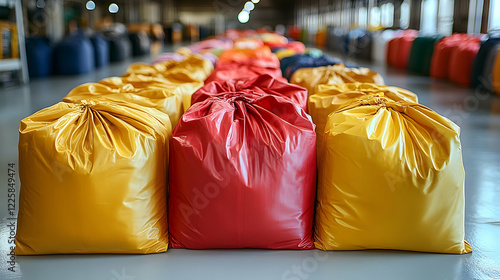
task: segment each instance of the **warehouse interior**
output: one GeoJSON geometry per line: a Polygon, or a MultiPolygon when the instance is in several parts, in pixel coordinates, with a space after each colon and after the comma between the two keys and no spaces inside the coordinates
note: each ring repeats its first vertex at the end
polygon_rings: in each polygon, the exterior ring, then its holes
{"type": "Polygon", "coordinates": [[[500,2],[496,0],[179,0],[0,0],[0,161],[4,171],[0,172],[0,279],[50,280],[65,279],[121,280],[156,279],[500,279],[500,125],[500,2]]]}

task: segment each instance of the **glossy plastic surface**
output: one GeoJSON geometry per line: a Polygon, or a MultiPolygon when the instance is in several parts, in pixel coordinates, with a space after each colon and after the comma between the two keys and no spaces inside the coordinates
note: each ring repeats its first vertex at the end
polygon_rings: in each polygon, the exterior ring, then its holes
{"type": "Polygon", "coordinates": [[[157,110],[128,103],[119,103],[97,100],[79,105],[62,102],[38,112],[22,120],[19,130],[19,173],[21,181],[19,204],[18,228],[16,238],[16,255],[46,254],[118,253],[123,254],[146,254],[166,251],[168,246],[167,230],[166,191],[168,160],[168,142],[171,132],[169,117],[157,110]]]}
{"type": "Polygon", "coordinates": [[[315,246],[323,250],[389,249],[458,254],[472,252],[471,247],[464,240],[464,172],[458,126],[424,106],[409,102],[395,102],[385,97],[373,97],[366,100],[356,101],[341,108],[329,116],[320,150],[316,220],[315,227],[315,246]]]}
{"type": "Polygon", "coordinates": [[[321,84],[326,84],[330,85],[332,84],[355,83],[372,83],[382,85],[384,85],[384,81],[381,75],[376,72],[371,70],[368,68],[348,68],[341,64],[321,67],[309,68],[303,68],[296,71],[292,76],[290,82],[304,87],[308,90],[308,94],[311,95],[316,92],[316,87],[321,84]]]}
{"type": "Polygon", "coordinates": [[[169,189],[169,229],[171,246],[175,248],[205,249],[216,248],[313,249],[312,225],[316,184],[316,160],[314,124],[304,110],[287,99],[270,95],[258,97],[251,95],[233,94],[218,98],[212,98],[200,103],[195,103],[183,116],[173,132],[171,147],[169,189]]]}
{"type": "Polygon", "coordinates": [[[184,108],[183,101],[185,95],[190,97],[193,92],[198,88],[202,86],[202,83],[194,83],[189,86],[182,84],[169,83],[161,79],[142,76],[132,76],[127,78],[115,77],[107,78],[97,83],[88,83],[78,86],[70,91],[67,96],[63,98],[63,102],[79,103],[83,100],[86,100],[103,97],[110,100],[131,102],[139,105],[157,109],[167,114],[171,120],[172,126],[175,126],[180,117],[187,108],[184,108]]]}
{"type": "Polygon", "coordinates": [[[224,82],[212,82],[207,84],[194,93],[192,97],[192,103],[201,102],[211,97],[219,97],[228,93],[236,93],[262,95],[270,94],[290,99],[292,101],[298,105],[307,112],[307,90],[300,86],[294,85],[280,79],[276,79],[272,76],[265,74],[251,80],[228,80],[224,82]]]}
{"type": "Polygon", "coordinates": [[[329,114],[340,108],[341,106],[359,99],[365,99],[374,96],[386,97],[396,101],[405,101],[418,102],[418,98],[416,94],[404,89],[396,87],[382,86],[369,83],[346,83],[348,84],[328,85],[319,85],[316,94],[309,96],[308,103],[309,112],[316,126],[318,150],[322,141],[324,131],[328,118],[329,114]]]}

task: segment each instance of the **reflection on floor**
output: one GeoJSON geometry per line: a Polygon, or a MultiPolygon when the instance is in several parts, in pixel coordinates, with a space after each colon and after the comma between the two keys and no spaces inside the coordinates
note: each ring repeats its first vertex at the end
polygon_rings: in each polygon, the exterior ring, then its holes
{"type": "Polygon", "coordinates": [[[403,71],[360,62],[383,74],[387,84],[410,89],[418,94],[420,102],[454,121],[461,127],[463,156],[466,173],[466,238],[475,250],[471,255],[446,255],[391,251],[332,252],[325,253],[317,250],[307,251],[233,250],[170,250],[166,253],[146,256],[128,255],[41,256],[17,257],[16,272],[9,271],[9,238],[10,234],[7,207],[7,163],[17,161],[18,127],[20,120],[36,111],[60,101],[72,88],[80,84],[122,74],[133,61],[151,62],[151,57],[143,57],[109,66],[87,75],[77,76],[60,76],[34,80],[27,86],[0,89],[0,161],[3,172],[0,172],[0,215],[3,219],[0,234],[0,279],[34,279],[38,280],[77,279],[109,280],[142,279],[290,279],[467,279],[500,278],[500,184],[500,128],[500,97],[494,96],[427,77],[409,75],[403,71]]]}

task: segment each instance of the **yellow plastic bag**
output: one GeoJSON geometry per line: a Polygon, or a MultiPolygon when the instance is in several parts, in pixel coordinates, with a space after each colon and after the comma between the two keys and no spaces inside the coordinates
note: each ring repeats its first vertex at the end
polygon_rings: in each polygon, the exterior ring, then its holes
{"type": "Polygon", "coordinates": [[[175,83],[188,83],[197,81],[202,83],[213,71],[213,66],[210,61],[197,55],[187,55],[186,53],[187,58],[181,61],[167,60],[152,65],[144,63],[135,63],[130,66],[129,67],[123,77],[138,75],[152,76],[162,78],[175,83]]]}
{"type": "Polygon", "coordinates": [[[464,238],[464,172],[458,126],[424,106],[408,102],[395,102],[385,97],[375,97],[370,99],[352,102],[329,116],[321,149],[320,157],[315,234],[315,246],[323,250],[389,249],[460,254],[471,252],[471,248],[464,238]]]}
{"type": "Polygon", "coordinates": [[[167,226],[166,193],[168,162],[168,142],[171,132],[169,116],[157,110],[125,102],[121,103],[102,100],[96,100],[78,105],[62,102],[38,112],[22,120],[19,130],[19,159],[21,186],[19,203],[18,228],[16,238],[16,255],[49,254],[114,253],[146,254],[166,251],[168,246],[167,226]]]}
{"type": "Polygon", "coordinates": [[[365,99],[371,96],[384,96],[396,101],[409,101],[417,103],[418,99],[417,95],[407,90],[396,87],[382,86],[369,83],[346,83],[348,84],[326,85],[319,85],[317,88],[316,94],[310,95],[308,99],[308,112],[316,125],[317,142],[318,151],[321,144],[324,130],[328,117],[328,115],[346,103],[354,101],[358,99],[365,99]]]}
{"type": "Polygon", "coordinates": [[[157,109],[167,114],[172,123],[173,128],[187,108],[183,104],[184,95],[192,95],[194,88],[188,91],[183,87],[177,84],[166,82],[160,79],[141,76],[126,77],[128,78],[113,77],[104,79],[97,83],[89,83],[83,84],[71,90],[63,100],[64,102],[79,103],[80,101],[103,97],[110,100],[131,102],[139,105],[157,109]]]}
{"type": "Polygon", "coordinates": [[[292,56],[296,54],[297,54],[295,50],[291,49],[283,49],[281,50],[280,50],[275,53],[279,60],[280,60],[286,57],[292,56]]]}
{"type": "Polygon", "coordinates": [[[290,82],[299,85],[308,89],[309,95],[315,94],[317,85],[326,84],[330,85],[334,84],[355,83],[372,83],[382,85],[384,85],[384,80],[380,74],[367,68],[348,68],[341,64],[336,65],[312,68],[303,68],[298,70],[293,74],[290,82]]]}
{"type": "Polygon", "coordinates": [[[170,83],[177,84],[182,87],[184,109],[187,110],[191,104],[191,95],[197,90],[204,85],[204,82],[214,69],[212,63],[208,60],[196,55],[185,55],[187,56],[185,60],[181,61],[166,60],[152,65],[143,63],[135,63],[130,66],[127,71],[122,77],[126,77],[131,78],[135,77],[144,80],[149,80],[160,79],[170,83]]]}

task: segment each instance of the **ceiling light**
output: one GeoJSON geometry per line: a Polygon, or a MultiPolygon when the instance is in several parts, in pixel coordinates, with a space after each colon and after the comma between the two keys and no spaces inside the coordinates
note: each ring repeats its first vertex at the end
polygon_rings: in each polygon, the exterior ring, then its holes
{"type": "Polygon", "coordinates": [[[245,10],[241,11],[238,15],[238,19],[240,23],[247,23],[249,20],[249,15],[248,11],[245,10]]]}
{"type": "Polygon", "coordinates": [[[95,3],[92,1],[88,1],[86,4],[86,8],[89,10],[94,10],[95,8],[95,3]]]}
{"type": "Polygon", "coordinates": [[[244,9],[249,11],[253,10],[255,6],[254,5],[252,2],[249,1],[245,3],[244,8],[244,9]]]}
{"type": "Polygon", "coordinates": [[[110,4],[108,9],[110,13],[117,13],[119,9],[118,5],[114,3],[110,4]]]}

